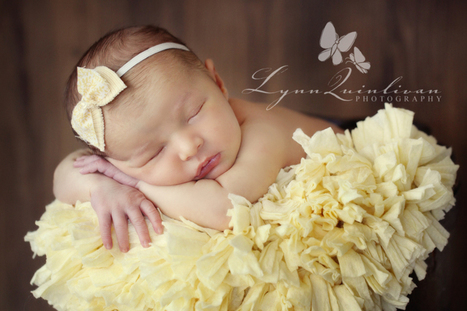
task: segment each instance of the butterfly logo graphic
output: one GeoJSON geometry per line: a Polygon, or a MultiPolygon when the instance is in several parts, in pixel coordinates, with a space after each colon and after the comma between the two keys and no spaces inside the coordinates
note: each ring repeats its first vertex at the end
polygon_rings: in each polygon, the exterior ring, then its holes
{"type": "Polygon", "coordinates": [[[365,62],[365,57],[357,47],[354,47],[354,53],[350,53],[349,57],[345,59],[351,59],[345,62],[347,63],[350,62],[354,64],[359,71],[366,74],[370,68],[371,67],[370,62],[365,62]]]}
{"type": "Polygon", "coordinates": [[[325,49],[319,54],[318,59],[323,62],[331,57],[334,65],[337,65],[343,62],[343,60],[341,52],[345,52],[349,51],[355,41],[357,34],[355,31],[341,37],[339,37],[335,30],[335,28],[331,22],[328,22],[323,30],[320,40],[320,46],[325,49]]]}

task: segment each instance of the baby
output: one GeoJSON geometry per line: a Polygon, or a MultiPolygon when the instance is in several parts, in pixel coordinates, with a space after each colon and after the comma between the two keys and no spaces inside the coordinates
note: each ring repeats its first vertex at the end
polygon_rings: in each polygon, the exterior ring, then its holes
{"type": "Polygon", "coordinates": [[[230,227],[227,212],[232,206],[228,198],[229,193],[238,194],[253,202],[258,200],[275,180],[280,169],[298,163],[305,154],[301,146],[291,139],[296,127],[311,136],[317,131],[330,127],[336,132],[343,132],[338,127],[326,121],[314,118],[280,107],[267,111],[267,105],[230,98],[223,81],[215,69],[213,61],[209,59],[203,63],[179,40],[161,28],[146,26],[121,29],[103,37],[89,49],[77,64],[79,68],[72,73],[67,86],[66,109],[76,134],[88,144],[91,150],[79,150],[66,157],[57,167],[54,177],[54,193],[57,199],[73,205],[77,200],[90,201],[98,217],[103,242],[106,248],[112,248],[111,227],[113,222],[120,250],[128,252],[128,219],[132,222],[144,247],[149,246],[150,239],[144,216],[148,218],[157,233],[163,232],[157,207],[166,215],[176,219],[183,217],[201,226],[222,230],[230,227]]]}

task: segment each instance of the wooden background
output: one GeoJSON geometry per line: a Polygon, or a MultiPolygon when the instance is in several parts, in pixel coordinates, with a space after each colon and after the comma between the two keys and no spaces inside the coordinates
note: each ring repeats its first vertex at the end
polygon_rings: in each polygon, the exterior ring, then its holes
{"type": "MultiPolygon", "coordinates": [[[[416,112],[415,119],[419,124],[426,125],[441,143],[453,147],[456,162],[460,164],[458,203],[442,223],[451,233],[450,243],[442,253],[436,251],[429,259],[429,275],[412,294],[408,310],[464,310],[467,272],[465,265],[467,228],[466,193],[466,157],[467,105],[466,68],[466,1],[288,1],[284,0],[272,1],[204,1],[44,0],[0,0],[0,105],[1,109],[0,138],[1,183],[0,190],[0,310],[52,310],[44,301],[34,299],[29,292],[34,288],[28,284],[35,270],[45,262],[43,258],[32,259],[32,252],[23,239],[26,232],[36,229],[34,222],[44,212],[44,206],[52,200],[52,176],[54,168],[65,155],[80,146],[72,136],[61,104],[65,81],[81,54],[103,34],[118,27],[141,24],[156,24],[167,28],[180,37],[203,59],[209,57],[214,59],[216,67],[226,82],[231,95],[254,101],[273,102],[278,96],[259,94],[244,95],[241,90],[258,87],[259,83],[250,77],[260,68],[289,66],[289,70],[273,79],[267,86],[267,90],[326,89],[329,80],[340,67],[333,66],[330,61],[322,63],[316,58],[321,51],[319,39],[325,24],[331,20],[340,36],[355,30],[358,35],[355,43],[371,63],[372,68],[366,76],[354,70],[345,88],[357,89],[362,87],[382,89],[399,76],[403,77],[401,90],[436,89],[442,92],[441,102],[424,102],[394,103],[416,112]]],[[[360,119],[373,114],[383,106],[383,102],[342,102],[332,96],[315,95],[289,95],[279,105],[334,119],[360,119]]]]}

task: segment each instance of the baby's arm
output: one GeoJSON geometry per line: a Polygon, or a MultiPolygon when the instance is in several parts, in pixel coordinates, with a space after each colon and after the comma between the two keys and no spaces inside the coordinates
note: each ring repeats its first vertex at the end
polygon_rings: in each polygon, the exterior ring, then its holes
{"type": "MultiPolygon", "coordinates": [[[[106,175],[107,177],[116,179],[120,182],[138,189],[143,193],[161,209],[164,214],[177,220],[181,216],[202,226],[220,230],[223,230],[229,227],[230,217],[227,216],[227,210],[233,206],[228,198],[229,191],[226,189],[215,180],[205,179],[194,181],[172,186],[154,186],[141,181],[135,181],[135,179],[121,172],[112,164],[103,158],[93,155],[78,159],[78,164],[82,169],[79,171],[83,174],[95,175],[91,173],[99,172],[106,175]]],[[[116,228],[117,233],[120,228],[116,228]]]]}
{"type": "Polygon", "coordinates": [[[75,168],[73,164],[77,158],[84,156],[90,155],[90,151],[84,150],[79,150],[66,157],[58,166],[55,171],[54,178],[54,194],[57,199],[65,203],[74,204],[77,200],[84,201],[90,201],[98,217],[102,239],[106,248],[112,248],[111,227],[113,221],[119,245],[122,251],[127,251],[129,246],[127,229],[128,219],[133,223],[143,246],[148,246],[150,241],[148,230],[143,215],[146,215],[152,224],[156,232],[161,233],[162,229],[160,217],[152,202],[147,199],[141,192],[132,187],[124,185],[102,174],[90,174],[84,175],[80,173],[79,168],[75,168]]]}
{"type": "Polygon", "coordinates": [[[229,228],[230,217],[227,214],[227,210],[233,207],[228,197],[229,191],[215,180],[207,179],[200,180],[172,186],[154,186],[141,181],[136,185],[145,195],[159,207],[164,214],[175,219],[179,219],[183,217],[201,226],[221,230],[229,228]]]}

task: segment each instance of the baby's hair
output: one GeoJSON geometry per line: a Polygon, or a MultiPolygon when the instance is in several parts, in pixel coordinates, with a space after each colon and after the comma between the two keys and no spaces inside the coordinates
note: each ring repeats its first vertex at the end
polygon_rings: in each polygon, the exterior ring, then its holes
{"type": "MultiPolygon", "coordinates": [[[[116,30],[105,35],[92,45],[84,54],[78,62],[68,80],[65,92],[65,109],[70,122],[74,108],[80,100],[81,96],[78,92],[77,85],[77,67],[84,67],[92,69],[98,66],[105,66],[112,70],[116,71],[132,58],[143,51],[155,45],[167,42],[172,42],[185,45],[181,40],[171,34],[166,30],[160,27],[150,25],[146,26],[130,27],[116,30]]],[[[171,53],[175,58],[191,68],[204,70],[203,64],[195,54],[190,51],[170,50],[163,53],[171,53]]],[[[96,147],[89,145],[87,146],[97,154],[105,156],[105,153],[100,152],[96,147]]],[[[78,135],[73,131],[76,137],[78,135]]]]}

